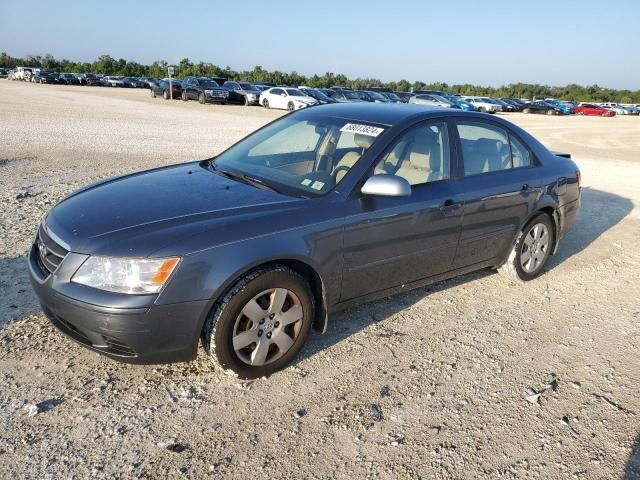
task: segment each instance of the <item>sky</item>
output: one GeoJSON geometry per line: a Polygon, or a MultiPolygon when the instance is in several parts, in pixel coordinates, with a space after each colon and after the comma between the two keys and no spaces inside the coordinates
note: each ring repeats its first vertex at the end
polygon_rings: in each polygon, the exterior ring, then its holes
{"type": "Polygon", "coordinates": [[[216,1],[112,0],[96,2],[91,0],[0,0],[0,50],[14,56],[53,54],[57,58],[92,61],[102,54],[148,64],[161,59],[175,64],[184,57],[238,70],[250,70],[257,64],[268,70],[295,71],[304,74],[342,73],[350,77],[378,78],[384,81],[406,79],[410,81],[465,83],[493,86],[519,82],[561,85],[572,83],[615,88],[640,89],[640,0],[547,0],[347,1],[216,1]]]}

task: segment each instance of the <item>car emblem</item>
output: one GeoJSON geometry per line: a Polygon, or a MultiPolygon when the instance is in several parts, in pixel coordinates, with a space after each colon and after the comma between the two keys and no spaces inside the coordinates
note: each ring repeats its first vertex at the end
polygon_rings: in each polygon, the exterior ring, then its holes
{"type": "Polygon", "coordinates": [[[44,258],[46,257],[47,253],[47,248],[43,241],[39,239],[38,238],[37,246],[41,257],[44,258]]]}

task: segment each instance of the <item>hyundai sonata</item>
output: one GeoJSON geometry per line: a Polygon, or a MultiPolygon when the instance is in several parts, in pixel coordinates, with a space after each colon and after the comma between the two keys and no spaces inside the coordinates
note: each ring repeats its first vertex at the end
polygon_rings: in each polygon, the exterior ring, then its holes
{"type": "Polygon", "coordinates": [[[212,360],[245,379],[267,375],[286,366],[300,350],[313,328],[325,332],[332,311],[482,268],[496,268],[522,282],[537,277],[575,219],[580,206],[580,172],[571,159],[554,154],[518,126],[490,115],[414,105],[361,103],[328,105],[296,111],[263,127],[212,159],[158,168],[111,179],[79,190],[57,204],[43,219],[28,257],[31,280],[46,315],[57,328],[79,343],[115,359],[140,363],[184,361],[194,358],[200,338],[212,360]]]}

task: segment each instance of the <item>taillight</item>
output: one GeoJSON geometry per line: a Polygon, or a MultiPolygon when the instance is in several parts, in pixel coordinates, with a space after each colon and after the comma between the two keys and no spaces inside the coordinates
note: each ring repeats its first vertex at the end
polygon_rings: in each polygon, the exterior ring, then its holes
{"type": "Polygon", "coordinates": [[[576,180],[578,188],[582,187],[581,186],[581,173],[579,169],[577,169],[576,172],[576,180]]]}

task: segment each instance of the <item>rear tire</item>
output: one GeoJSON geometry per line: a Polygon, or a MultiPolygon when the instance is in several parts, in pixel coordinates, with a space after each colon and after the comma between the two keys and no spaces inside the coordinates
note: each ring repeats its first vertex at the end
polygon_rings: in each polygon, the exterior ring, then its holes
{"type": "Polygon", "coordinates": [[[308,338],[313,321],[314,301],[309,285],[300,275],[285,266],[274,264],[259,269],[246,275],[236,283],[212,310],[203,328],[202,337],[205,350],[209,355],[224,371],[233,373],[241,378],[251,379],[269,375],[285,367],[299,352],[308,338]]]}
{"type": "Polygon", "coordinates": [[[188,97],[186,91],[183,90],[181,94],[181,97],[182,101],[188,101],[188,97]]]}
{"type": "Polygon", "coordinates": [[[243,96],[243,100],[242,104],[245,106],[248,106],[249,104],[248,98],[245,94],[245,96],[243,96]]]}
{"type": "Polygon", "coordinates": [[[555,246],[556,238],[552,219],[546,213],[541,213],[532,218],[521,231],[515,244],[504,264],[497,268],[499,272],[515,281],[522,282],[532,280],[541,274],[548,259],[555,246]]]}
{"type": "Polygon", "coordinates": [[[479,107],[478,110],[479,112],[486,113],[486,111],[487,111],[485,107],[479,107]]]}

